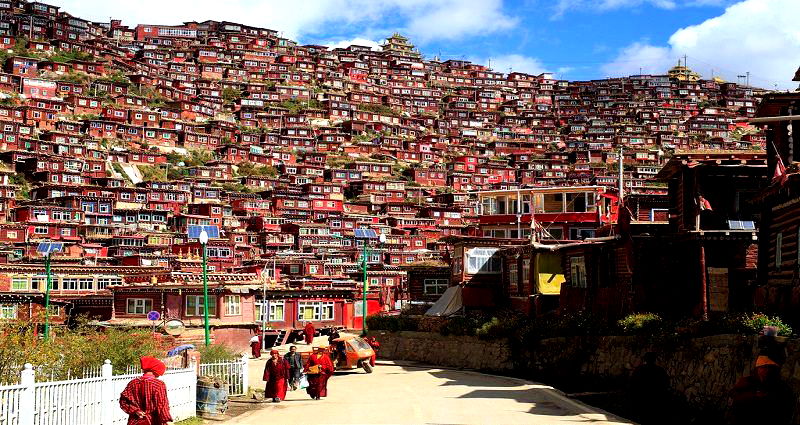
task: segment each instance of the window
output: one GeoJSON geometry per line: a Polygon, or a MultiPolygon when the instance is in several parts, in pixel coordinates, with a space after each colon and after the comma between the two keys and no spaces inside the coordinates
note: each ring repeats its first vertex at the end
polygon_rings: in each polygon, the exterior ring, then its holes
{"type": "Polygon", "coordinates": [[[0,319],[17,319],[17,304],[0,304],[0,319]]]}
{"type": "Polygon", "coordinates": [[[241,315],[241,295],[225,295],[226,316],[236,316],[241,315]]]}
{"type": "Polygon", "coordinates": [[[424,279],[423,286],[423,293],[426,295],[441,295],[446,291],[449,286],[449,279],[424,279]]]}
{"type": "Polygon", "coordinates": [[[152,311],[152,299],[128,298],[127,301],[127,308],[126,310],[127,314],[139,314],[143,315],[148,313],[148,312],[152,311]]]}
{"type": "Polygon", "coordinates": [[[583,288],[587,288],[586,275],[586,270],[584,257],[570,257],[570,265],[571,283],[573,287],[583,288]]]}
{"type": "Polygon", "coordinates": [[[522,284],[518,288],[518,294],[522,295],[526,286],[530,284],[530,267],[531,259],[525,258],[522,265],[522,284]]]}
{"type": "Polygon", "coordinates": [[[93,289],[94,278],[79,278],[78,280],[79,285],[79,289],[84,290],[88,290],[93,289]]]}
{"type": "Polygon", "coordinates": [[[497,252],[497,248],[472,248],[466,252],[467,272],[469,274],[489,273],[493,274],[500,273],[501,269],[501,263],[500,258],[493,255],[497,252]]]}
{"type": "MultiPolygon", "coordinates": [[[[204,316],[204,300],[202,295],[188,295],[186,301],[186,316],[204,316]]],[[[209,316],[216,316],[216,297],[212,296],[208,296],[209,312],[209,316]]]]}
{"type": "Polygon", "coordinates": [[[775,266],[776,268],[780,268],[782,264],[782,233],[778,232],[776,236],[775,257],[775,266]]]}
{"type": "Polygon", "coordinates": [[[556,193],[552,194],[543,194],[543,202],[544,212],[549,213],[558,213],[563,212],[563,198],[561,193],[556,193]]]}
{"type": "Polygon", "coordinates": [[[334,320],[334,302],[299,302],[298,307],[298,320],[320,321],[330,321],[334,320]]]}
{"type": "Polygon", "coordinates": [[[76,278],[62,278],[61,281],[62,289],[65,290],[77,290],[78,288],[78,279],[76,278]]]}
{"type": "Polygon", "coordinates": [[[570,240],[583,240],[587,238],[593,238],[595,235],[595,229],[570,228],[570,240]]]}
{"type": "MultiPolygon", "coordinates": [[[[281,322],[285,320],[285,301],[268,301],[269,311],[269,322],[277,321],[275,322],[281,322]]],[[[261,315],[260,320],[263,320],[264,310],[266,309],[266,305],[262,305],[259,311],[262,311],[261,315]]]]}
{"type": "Polygon", "coordinates": [[[12,289],[15,290],[25,290],[29,289],[28,280],[28,278],[23,276],[18,276],[16,277],[12,277],[12,289]]]}
{"type": "Polygon", "coordinates": [[[122,284],[122,279],[119,277],[99,277],[97,280],[97,289],[106,289],[110,285],[118,285],[122,284]]]}
{"type": "Polygon", "coordinates": [[[48,234],[48,227],[44,226],[35,226],[34,229],[34,233],[37,234],[48,234]]]}

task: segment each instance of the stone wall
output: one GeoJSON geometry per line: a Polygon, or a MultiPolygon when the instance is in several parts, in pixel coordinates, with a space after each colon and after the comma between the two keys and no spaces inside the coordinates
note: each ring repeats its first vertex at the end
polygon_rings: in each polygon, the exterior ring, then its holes
{"type": "MultiPolygon", "coordinates": [[[[449,367],[468,368],[541,380],[556,385],[560,382],[597,379],[622,385],[647,351],[659,352],[658,364],[665,368],[670,377],[673,391],[684,396],[689,405],[699,409],[726,410],[728,392],[739,377],[749,374],[759,351],[757,336],[721,335],[676,341],[656,342],[638,336],[570,337],[545,339],[531,347],[512,349],[508,341],[483,341],[474,337],[445,337],[435,333],[405,331],[394,333],[377,331],[372,333],[381,343],[380,357],[397,360],[408,360],[449,367]]],[[[782,376],[795,392],[800,396],[800,340],[787,340],[779,337],[779,343],[785,348],[786,360],[781,368],[782,376]]]]}
{"type": "Polygon", "coordinates": [[[484,341],[474,337],[464,336],[452,336],[444,337],[437,333],[404,331],[395,333],[379,331],[372,331],[371,335],[376,337],[381,345],[379,353],[380,358],[399,360],[407,360],[441,366],[489,371],[499,373],[508,373],[513,371],[514,363],[511,357],[511,350],[506,341],[484,341]]]}

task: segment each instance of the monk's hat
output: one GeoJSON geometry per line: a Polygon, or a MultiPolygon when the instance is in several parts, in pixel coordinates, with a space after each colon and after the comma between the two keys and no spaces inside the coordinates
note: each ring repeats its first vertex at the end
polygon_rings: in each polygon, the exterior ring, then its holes
{"type": "Polygon", "coordinates": [[[155,376],[159,376],[163,375],[166,371],[166,365],[161,361],[153,357],[149,356],[143,356],[140,360],[140,364],[143,372],[152,372],[155,376]]]}
{"type": "Polygon", "coordinates": [[[763,355],[759,355],[756,361],[756,368],[766,366],[774,366],[778,367],[780,365],[774,361],[767,356],[763,355]]]}

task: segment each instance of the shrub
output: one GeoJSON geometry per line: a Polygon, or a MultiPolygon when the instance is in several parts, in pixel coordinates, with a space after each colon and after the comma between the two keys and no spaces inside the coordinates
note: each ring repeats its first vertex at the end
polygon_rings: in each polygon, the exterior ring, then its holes
{"type": "Polygon", "coordinates": [[[776,316],[771,317],[761,313],[754,313],[752,314],[742,316],[741,321],[742,324],[745,329],[757,334],[761,332],[765,326],[773,326],[777,328],[778,334],[782,336],[788,336],[792,335],[792,329],[788,324],[784,323],[780,317],[776,316]]]}
{"type": "Polygon", "coordinates": [[[225,362],[235,360],[239,357],[239,353],[229,346],[222,343],[215,343],[208,346],[203,346],[198,349],[201,355],[200,360],[203,364],[212,363],[225,362]]]}
{"type": "Polygon", "coordinates": [[[520,332],[530,320],[515,313],[501,313],[497,317],[493,317],[489,320],[485,322],[476,329],[475,335],[480,338],[486,340],[508,338],[521,338],[520,332]]]}
{"type": "Polygon", "coordinates": [[[624,334],[636,334],[648,332],[652,332],[661,328],[664,324],[662,319],[658,314],[650,313],[635,313],[627,316],[617,322],[617,325],[624,334]]]}
{"type": "Polygon", "coordinates": [[[383,330],[392,332],[405,331],[414,331],[418,330],[418,326],[419,318],[414,316],[404,314],[398,315],[382,315],[379,314],[375,315],[367,316],[367,328],[373,330],[383,330]]]}
{"type": "Polygon", "coordinates": [[[440,333],[444,336],[450,335],[459,336],[471,336],[475,335],[476,329],[482,322],[475,317],[463,316],[456,316],[448,319],[440,328],[440,333]]]}
{"type": "Polygon", "coordinates": [[[44,321],[40,318],[30,323],[26,321],[0,321],[0,380],[14,380],[18,375],[20,367],[26,363],[36,365],[38,370],[54,379],[64,379],[81,377],[84,369],[100,367],[106,359],[110,360],[116,373],[123,373],[128,366],[135,366],[139,364],[139,358],[146,355],[164,357],[165,349],[160,339],[147,330],[134,330],[118,328],[109,328],[102,330],[91,326],[84,320],[79,320],[74,329],[56,326],[51,329],[50,338],[45,342],[37,326],[44,321]]]}

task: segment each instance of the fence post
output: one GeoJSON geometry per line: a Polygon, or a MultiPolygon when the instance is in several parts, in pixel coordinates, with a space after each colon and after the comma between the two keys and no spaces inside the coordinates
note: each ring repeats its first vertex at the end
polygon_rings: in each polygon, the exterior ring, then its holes
{"type": "Polygon", "coordinates": [[[241,361],[241,375],[242,373],[241,379],[243,387],[243,392],[246,397],[249,393],[249,363],[248,359],[247,354],[242,354],[241,361]]]}
{"type": "Polygon", "coordinates": [[[101,420],[103,425],[111,425],[113,422],[113,416],[114,408],[113,404],[114,398],[112,381],[113,371],[113,367],[109,359],[106,359],[101,369],[101,375],[103,379],[102,384],[101,405],[101,420]]]}
{"type": "Polygon", "coordinates": [[[21,373],[20,382],[25,387],[20,395],[18,415],[18,425],[33,425],[36,410],[35,401],[35,372],[31,363],[25,363],[23,371],[21,373]]]}

